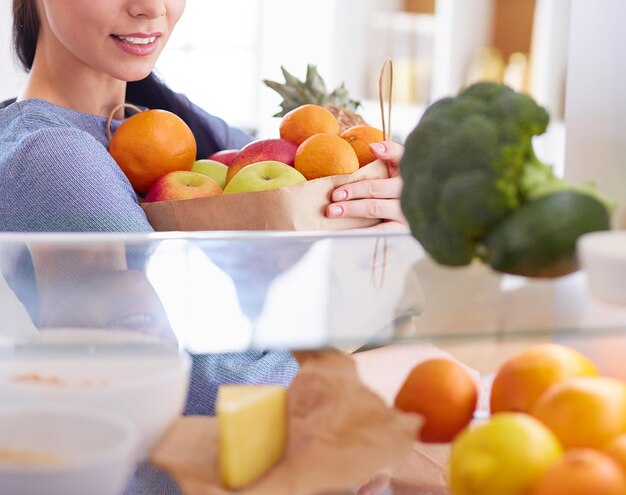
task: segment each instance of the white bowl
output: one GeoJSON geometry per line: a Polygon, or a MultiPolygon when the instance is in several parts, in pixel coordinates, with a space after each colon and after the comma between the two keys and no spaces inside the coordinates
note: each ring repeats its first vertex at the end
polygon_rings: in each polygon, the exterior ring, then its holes
{"type": "Polygon", "coordinates": [[[0,406],[0,492],[9,495],[68,495],[72,494],[105,495],[121,495],[136,464],[136,451],[139,439],[137,428],[130,421],[109,413],[66,405],[40,404],[18,404],[0,406]]]}
{"type": "Polygon", "coordinates": [[[596,297],[612,303],[626,304],[626,231],[613,230],[586,234],[580,237],[577,243],[578,256],[582,267],[585,271],[591,293],[596,297]]]}
{"type": "Polygon", "coordinates": [[[138,459],[145,459],[149,451],[171,424],[184,410],[189,385],[191,361],[186,353],[158,351],[151,352],[131,350],[91,354],[75,352],[32,352],[18,353],[0,360],[0,403],[13,402],[25,403],[58,402],[110,412],[128,419],[138,427],[140,435],[138,459]]]}

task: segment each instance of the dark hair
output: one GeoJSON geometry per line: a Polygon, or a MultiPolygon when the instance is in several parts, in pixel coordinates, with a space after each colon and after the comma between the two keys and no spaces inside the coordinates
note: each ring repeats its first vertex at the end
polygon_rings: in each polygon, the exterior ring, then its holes
{"type": "Polygon", "coordinates": [[[148,108],[167,110],[179,116],[192,130],[197,142],[197,158],[206,158],[214,152],[222,150],[227,145],[214,132],[214,125],[227,126],[222,122],[211,126],[207,120],[215,118],[199,112],[192,104],[186,96],[175,92],[153,72],[144,79],[128,83],[126,90],[126,101],[148,108]]]}
{"type": "Polygon", "coordinates": [[[13,29],[12,36],[14,48],[19,61],[23,68],[28,72],[32,67],[36,49],[40,25],[40,21],[37,11],[35,0],[13,0],[13,29]]]}

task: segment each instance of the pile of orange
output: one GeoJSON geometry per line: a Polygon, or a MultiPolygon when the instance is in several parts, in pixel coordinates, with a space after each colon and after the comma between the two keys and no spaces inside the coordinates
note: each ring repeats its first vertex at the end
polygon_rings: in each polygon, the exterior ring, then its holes
{"type": "Polygon", "coordinates": [[[370,144],[383,141],[383,135],[381,131],[367,125],[359,125],[342,132],[336,117],[327,109],[319,105],[307,104],[299,107],[291,111],[283,117],[280,126],[280,137],[298,145],[294,166],[299,171],[309,180],[328,176],[348,174],[353,173],[361,167],[375,160],[375,156],[371,152],[369,148],[370,144]]]}
{"type": "Polygon", "coordinates": [[[424,421],[418,440],[425,442],[452,442],[449,478],[451,495],[626,495],[626,381],[600,375],[595,365],[579,351],[564,345],[550,343],[531,346],[507,359],[495,374],[489,394],[490,409],[481,417],[474,417],[477,401],[477,387],[462,365],[450,360],[436,359],[419,364],[409,374],[396,397],[395,406],[403,411],[420,414],[424,421]]]}
{"type": "MultiPolygon", "coordinates": [[[[159,181],[172,172],[190,171],[196,160],[196,142],[192,131],[185,122],[173,113],[162,110],[148,110],[137,113],[126,120],[118,127],[110,141],[109,152],[129,180],[136,192],[143,196],[159,181]]],[[[329,176],[353,173],[363,166],[374,161],[375,157],[369,148],[370,144],[383,141],[382,131],[366,125],[357,125],[343,132],[337,119],[326,107],[309,104],[296,108],[283,117],[280,126],[280,137],[298,146],[293,166],[308,180],[329,176]]],[[[195,172],[189,172],[190,195],[202,194],[199,188],[192,188],[195,172]]]]}

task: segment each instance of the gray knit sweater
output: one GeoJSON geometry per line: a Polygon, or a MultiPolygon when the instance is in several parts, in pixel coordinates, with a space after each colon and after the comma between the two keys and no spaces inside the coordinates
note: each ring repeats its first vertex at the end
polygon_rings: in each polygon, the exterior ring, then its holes
{"type": "MultiPolygon", "coordinates": [[[[25,232],[148,232],[152,230],[141,208],[131,185],[107,151],[106,122],[104,118],[72,111],[39,99],[32,99],[10,105],[0,111],[0,231],[25,232]]],[[[243,354],[193,355],[192,379],[187,408],[188,414],[212,414],[217,390],[221,383],[268,383],[289,384],[299,367],[289,352],[250,352],[243,354]]],[[[178,490],[170,478],[145,465],[140,467],[130,484],[127,494],[176,495],[178,490]]],[[[224,149],[243,147],[251,138],[195,107],[195,109],[224,149]]],[[[114,130],[121,122],[117,121],[112,124],[114,130]]]]}

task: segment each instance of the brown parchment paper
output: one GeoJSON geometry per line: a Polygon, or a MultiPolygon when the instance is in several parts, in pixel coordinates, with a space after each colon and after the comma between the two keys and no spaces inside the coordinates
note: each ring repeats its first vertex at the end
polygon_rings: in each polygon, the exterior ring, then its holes
{"type": "MultiPolygon", "coordinates": [[[[340,492],[365,483],[379,473],[396,465],[404,465],[404,461],[411,453],[421,420],[415,415],[405,414],[390,408],[373,392],[359,380],[354,362],[350,357],[338,351],[296,353],[302,369],[293,381],[288,394],[288,410],[289,432],[287,449],[282,460],[253,485],[236,493],[248,495],[302,495],[340,492]]],[[[218,470],[218,447],[219,435],[217,419],[208,417],[183,417],[178,420],[153,451],[150,460],[154,465],[171,473],[185,495],[221,495],[232,493],[220,486],[218,470]]]]}
{"type": "Polygon", "coordinates": [[[388,168],[382,161],[376,161],[361,168],[353,174],[332,176],[308,181],[298,185],[272,190],[231,194],[179,201],[166,201],[140,204],[155,231],[247,230],[293,230],[297,231],[330,230],[340,230],[371,227],[381,221],[377,219],[353,218],[329,218],[325,216],[325,210],[330,201],[330,195],[335,188],[345,184],[362,180],[388,178],[388,168]]]}

